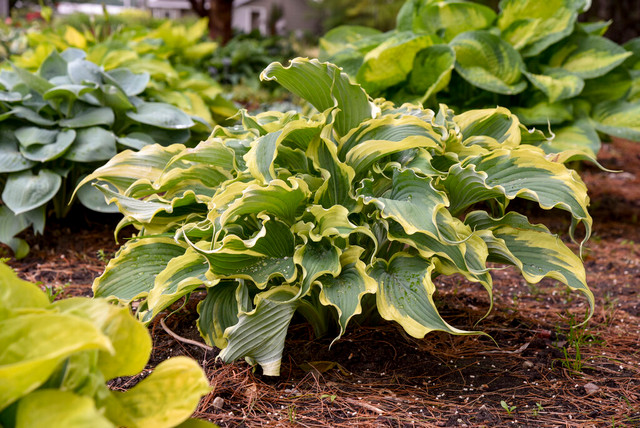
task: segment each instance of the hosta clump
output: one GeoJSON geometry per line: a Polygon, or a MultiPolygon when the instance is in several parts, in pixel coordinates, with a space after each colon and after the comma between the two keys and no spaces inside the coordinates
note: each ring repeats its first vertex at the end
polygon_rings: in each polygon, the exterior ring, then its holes
{"type": "Polygon", "coordinates": [[[127,308],[112,305],[102,299],[72,298],[51,303],[47,295],[35,285],[21,280],[5,265],[0,262],[0,380],[0,425],[5,428],[24,427],[61,427],[74,428],[97,427],[160,428],[178,426],[193,413],[201,397],[209,391],[207,379],[197,362],[185,357],[172,358],[159,364],[149,376],[125,393],[110,390],[105,382],[117,377],[136,375],[145,368],[151,352],[152,342],[147,329],[130,314],[127,308]]]}
{"type": "Polygon", "coordinates": [[[352,84],[336,65],[298,58],[287,67],[275,62],[262,73],[262,78],[276,81],[317,108],[313,115],[271,112],[242,116],[242,126],[215,129],[210,138],[194,148],[149,146],[137,153],[123,152],[86,179],[97,179],[118,189],[101,188],[107,199],[117,204],[124,215],[121,226],[133,224],[141,233],[124,245],[93,285],[95,295],[128,303],[141,298],[137,315],[146,322],[180,298],[202,287],[208,292],[199,307],[198,329],[209,344],[222,348],[221,358],[228,362],[242,356],[261,365],[266,375],[278,374],[287,328],[296,310],[306,317],[320,335],[336,325],[339,339],[353,317],[373,304],[384,319],[396,321],[411,335],[420,339],[434,329],[456,334],[477,334],[448,325],[440,316],[433,300],[438,275],[460,274],[484,287],[491,298],[492,284],[489,261],[517,266],[526,280],[533,283],[549,276],[583,292],[593,306],[581,260],[542,224],[530,224],[524,215],[506,210],[510,201],[518,197],[538,204],[541,208],[566,210],[574,218],[570,233],[582,222],[588,239],[592,225],[585,186],[577,175],[535,146],[520,144],[537,136],[518,123],[518,119],[504,108],[472,111],[457,116],[444,105],[437,113],[408,103],[398,107],[383,100],[372,101],[359,85],[352,84]]]}
{"type": "Polygon", "coordinates": [[[592,158],[598,153],[601,141],[597,132],[640,141],[640,99],[638,89],[638,53],[633,42],[622,47],[602,36],[609,26],[607,22],[589,23],[578,22],[578,15],[589,7],[590,0],[500,0],[498,13],[477,2],[462,0],[407,0],[397,16],[397,28],[385,34],[367,27],[343,26],[328,32],[321,41],[321,58],[340,65],[373,96],[383,96],[398,102],[419,102],[433,108],[442,103],[464,109],[489,107],[498,105],[508,107],[528,126],[549,127],[555,138],[537,143],[549,153],[571,150],[576,154],[592,158]]]}
{"type": "MultiPolygon", "coordinates": [[[[47,205],[52,200],[56,216],[63,217],[68,210],[69,195],[81,177],[90,172],[125,148],[138,149],[150,143],[187,142],[191,137],[191,129],[195,123],[189,115],[168,104],[145,102],[137,96],[146,89],[150,77],[145,73],[134,73],[126,69],[105,70],[85,59],[85,53],[77,49],[69,49],[60,54],[53,50],[35,74],[18,67],[0,72],[0,187],[3,206],[0,206],[0,241],[11,246],[18,258],[28,253],[28,244],[14,236],[31,224],[36,232],[43,232],[47,205]]],[[[86,185],[79,194],[80,200],[86,207],[99,211],[108,211],[101,194],[86,185]]]]}

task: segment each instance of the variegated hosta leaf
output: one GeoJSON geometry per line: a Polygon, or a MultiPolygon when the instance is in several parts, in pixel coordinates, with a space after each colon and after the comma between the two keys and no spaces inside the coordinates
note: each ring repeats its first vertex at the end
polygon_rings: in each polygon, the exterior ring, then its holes
{"type": "Polygon", "coordinates": [[[323,305],[334,307],[338,313],[338,320],[340,327],[340,333],[333,341],[337,340],[345,333],[348,322],[353,316],[362,313],[362,308],[360,303],[364,294],[375,294],[377,290],[377,282],[367,274],[365,264],[360,258],[365,249],[357,246],[350,246],[340,255],[338,272],[322,276],[316,282],[321,289],[319,300],[323,305]]]}
{"type": "Polygon", "coordinates": [[[414,59],[413,68],[409,77],[409,88],[411,92],[422,95],[421,99],[424,103],[430,97],[446,87],[450,81],[451,73],[455,64],[455,53],[450,46],[442,44],[437,44],[426,48],[419,52],[414,59]]]}
{"type": "Polygon", "coordinates": [[[571,34],[582,2],[578,0],[550,0],[542,2],[537,0],[501,0],[500,5],[500,12],[497,24],[504,38],[523,54],[524,58],[537,55],[549,46],[571,34]]]}
{"type": "MultiPolygon", "coordinates": [[[[218,138],[211,138],[201,142],[194,148],[185,148],[181,150],[177,150],[166,165],[167,169],[179,167],[183,168],[193,164],[205,164],[212,167],[216,167],[230,172],[236,170],[235,154],[233,150],[227,146],[218,138]]],[[[161,160],[157,165],[161,166],[161,160]]],[[[152,179],[152,177],[147,178],[152,179]]]]}
{"type": "Polygon", "coordinates": [[[522,79],[522,70],[524,66],[521,57],[513,47],[497,36],[487,31],[470,31],[458,35],[450,43],[456,54],[456,62],[455,69],[463,78],[473,85],[491,92],[508,95],[514,95],[523,91],[527,85],[522,79]]]}
{"type": "Polygon", "coordinates": [[[505,146],[514,147],[519,145],[521,141],[520,123],[517,116],[513,114],[506,108],[499,107],[494,109],[484,109],[468,111],[459,115],[455,116],[454,121],[460,127],[460,131],[466,140],[478,136],[486,136],[494,139],[505,146]]]}
{"type": "Polygon", "coordinates": [[[347,75],[340,72],[339,68],[314,60],[302,60],[298,58],[291,61],[289,67],[284,67],[279,63],[273,63],[264,70],[261,75],[261,80],[275,80],[284,87],[311,103],[318,111],[322,112],[336,106],[340,111],[336,114],[335,123],[335,128],[339,136],[344,135],[352,129],[356,127],[364,120],[372,117],[373,109],[364,90],[360,87],[351,83],[347,75]]]}
{"type": "Polygon", "coordinates": [[[320,241],[324,237],[337,237],[346,238],[350,235],[356,233],[362,234],[370,238],[374,245],[377,246],[377,241],[368,226],[357,226],[350,221],[348,217],[350,213],[344,206],[336,205],[328,209],[318,205],[312,205],[306,210],[314,216],[315,227],[309,231],[309,237],[314,241],[320,241]]]}
{"type": "Polygon", "coordinates": [[[563,69],[550,69],[541,74],[537,74],[526,72],[524,73],[531,83],[547,95],[550,104],[560,100],[572,98],[580,94],[584,87],[585,83],[583,79],[576,75],[563,69]]]}
{"type": "Polygon", "coordinates": [[[287,330],[292,317],[300,303],[292,298],[298,294],[298,288],[284,285],[257,294],[255,298],[255,308],[250,311],[241,311],[238,316],[238,323],[226,329],[224,336],[228,343],[218,356],[225,362],[231,362],[243,356],[249,361],[262,367],[264,375],[275,376],[279,375],[282,354],[287,330]]]}
{"type": "Polygon", "coordinates": [[[593,314],[594,296],[587,286],[585,270],[581,259],[568,248],[557,235],[552,235],[544,225],[531,225],[525,216],[512,212],[501,218],[497,219],[491,218],[486,212],[475,211],[467,215],[465,222],[477,231],[486,230],[492,232],[481,234],[489,248],[489,259],[496,262],[512,264],[520,269],[525,279],[531,283],[537,283],[545,277],[553,278],[562,282],[575,290],[579,290],[587,296],[593,314]]]}
{"type": "Polygon", "coordinates": [[[294,237],[287,225],[280,221],[266,218],[263,222],[262,227],[253,238],[243,240],[235,234],[230,234],[225,237],[216,249],[207,251],[192,247],[207,259],[212,274],[219,278],[231,278],[248,279],[254,282],[258,288],[265,288],[269,280],[275,276],[283,277],[288,283],[296,278],[296,270],[294,262],[294,237]]]}
{"type": "Polygon", "coordinates": [[[595,128],[599,131],[612,135],[636,141],[640,141],[640,100],[633,102],[626,102],[622,100],[616,100],[618,101],[604,102],[595,106],[592,116],[595,128]]]}
{"type": "Polygon", "coordinates": [[[310,240],[297,248],[294,257],[294,262],[302,268],[302,277],[299,294],[296,298],[303,297],[309,292],[314,281],[321,275],[330,274],[334,276],[339,275],[341,271],[340,254],[343,252],[338,248],[327,238],[323,238],[317,242],[310,240]]]}
{"type": "Polygon", "coordinates": [[[495,12],[489,7],[479,4],[471,2],[451,2],[442,1],[438,2],[431,2],[421,9],[417,17],[417,25],[413,25],[413,31],[440,35],[447,43],[457,35],[466,31],[481,30],[485,29],[491,25],[496,18],[495,12]]]}
{"type": "Polygon", "coordinates": [[[126,191],[126,195],[133,198],[142,198],[154,194],[162,194],[163,199],[168,200],[184,196],[187,191],[191,191],[196,195],[195,199],[199,202],[206,203],[214,194],[217,187],[224,182],[233,178],[228,170],[206,164],[197,164],[184,168],[175,168],[166,170],[153,182],[146,179],[141,179],[132,184],[126,191]]]}
{"type": "Polygon", "coordinates": [[[325,61],[329,57],[339,53],[343,49],[345,44],[352,45],[356,42],[372,36],[382,34],[379,30],[372,28],[362,26],[350,25],[344,25],[332,29],[325,34],[319,41],[320,53],[319,58],[325,61]]]}
{"type": "Polygon", "coordinates": [[[184,255],[187,247],[177,243],[172,238],[152,237],[127,242],[109,262],[103,274],[95,280],[92,287],[95,297],[104,297],[117,299],[121,303],[126,304],[137,298],[146,297],[153,288],[155,279],[159,272],[163,271],[172,259],[184,255]]]}
{"type": "Polygon", "coordinates": [[[224,336],[225,329],[238,323],[238,314],[242,311],[246,312],[250,310],[251,306],[251,301],[246,286],[235,281],[224,280],[213,286],[207,288],[207,294],[204,300],[199,303],[197,308],[199,316],[197,325],[201,335],[210,346],[215,346],[223,350],[227,345],[227,340],[224,336]]]}
{"type": "Polygon", "coordinates": [[[546,101],[541,101],[526,107],[515,107],[511,109],[513,113],[517,115],[521,122],[529,126],[534,125],[545,127],[551,125],[560,124],[574,119],[573,106],[571,103],[566,101],[562,102],[550,103],[546,101]]]}
{"type": "Polygon", "coordinates": [[[373,180],[369,179],[364,180],[362,186],[357,192],[358,197],[367,205],[373,205],[379,209],[382,218],[392,219],[402,225],[405,231],[410,234],[420,232],[439,238],[440,234],[436,221],[436,214],[448,205],[447,195],[443,192],[436,190],[433,186],[432,179],[420,177],[410,170],[394,173],[391,189],[381,194],[376,193],[373,186],[373,180]]]}
{"type": "Polygon", "coordinates": [[[546,153],[559,153],[567,151],[579,151],[592,158],[595,159],[601,145],[600,138],[589,119],[580,119],[569,125],[554,129],[552,138],[539,145],[546,153]]]}
{"type": "Polygon", "coordinates": [[[326,208],[330,208],[336,206],[343,206],[350,211],[355,205],[351,194],[352,190],[352,185],[355,173],[352,167],[340,161],[337,154],[337,149],[334,143],[324,138],[319,138],[311,141],[306,153],[308,157],[312,160],[314,167],[318,169],[324,181],[322,185],[317,189],[313,202],[326,208]]]}
{"type": "Polygon", "coordinates": [[[390,261],[379,260],[366,272],[378,282],[376,297],[377,307],[380,314],[384,319],[398,322],[409,335],[418,338],[422,338],[428,333],[435,330],[444,331],[453,334],[482,334],[475,332],[464,331],[451,326],[443,320],[438,312],[433,299],[433,295],[436,290],[431,278],[434,267],[433,263],[422,258],[399,253],[392,257],[390,261]]]}
{"type": "Polygon", "coordinates": [[[629,70],[623,66],[619,66],[606,74],[597,78],[586,80],[584,88],[579,97],[583,98],[594,104],[605,101],[610,101],[629,98],[630,100],[632,96],[631,92],[633,85],[633,80],[632,76],[633,70],[629,70]]]}

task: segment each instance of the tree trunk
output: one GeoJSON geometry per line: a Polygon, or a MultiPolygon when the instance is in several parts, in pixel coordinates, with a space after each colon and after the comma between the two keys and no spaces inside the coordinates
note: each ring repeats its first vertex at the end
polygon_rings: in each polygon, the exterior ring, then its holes
{"type": "Polygon", "coordinates": [[[231,24],[232,16],[232,8],[233,0],[210,0],[209,21],[209,31],[211,39],[219,39],[224,46],[232,37],[232,28],[231,24]]]}

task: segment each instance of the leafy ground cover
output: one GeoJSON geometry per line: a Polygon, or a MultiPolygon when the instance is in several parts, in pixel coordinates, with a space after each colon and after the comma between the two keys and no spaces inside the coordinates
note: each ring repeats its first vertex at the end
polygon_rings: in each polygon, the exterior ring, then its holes
{"type": "MultiPolygon", "coordinates": [[[[218,350],[208,350],[172,336],[178,335],[189,340],[200,340],[195,324],[195,299],[168,318],[158,317],[150,327],[155,344],[148,369],[170,356],[187,355],[196,358],[204,367],[214,389],[201,403],[195,416],[210,419],[222,426],[453,426],[637,426],[640,422],[640,365],[638,357],[640,341],[640,309],[637,296],[640,289],[640,146],[619,140],[603,147],[598,159],[608,168],[625,170],[621,173],[606,173],[586,165],[581,174],[590,191],[594,230],[585,259],[588,283],[596,298],[596,312],[587,326],[571,329],[585,313],[585,300],[548,279],[535,286],[528,285],[513,268],[494,272],[495,305],[492,314],[477,326],[497,340],[499,347],[486,338],[431,334],[421,341],[408,337],[393,323],[351,329],[329,349],[331,338],[312,341],[312,329],[305,323],[294,324],[289,333],[279,378],[269,378],[253,372],[246,363],[223,364],[214,360],[218,350]]],[[[81,211],[72,218],[47,229],[44,236],[24,236],[32,245],[31,255],[19,261],[8,262],[24,279],[58,285],[64,297],[92,294],[90,285],[117,247],[111,233],[119,217],[85,218],[81,211]]],[[[488,302],[482,288],[459,277],[451,277],[439,286],[438,302],[444,318],[453,325],[470,328],[486,311],[488,302]]],[[[531,213],[534,220],[551,224],[553,230],[566,230],[570,219],[540,211],[531,213]]],[[[118,378],[110,384],[116,390],[127,390],[136,384],[142,377],[118,378]]]]}

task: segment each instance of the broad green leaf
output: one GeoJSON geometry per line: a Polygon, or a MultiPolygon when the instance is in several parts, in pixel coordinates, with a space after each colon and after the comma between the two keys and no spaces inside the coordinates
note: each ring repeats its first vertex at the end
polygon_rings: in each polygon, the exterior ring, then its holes
{"type": "Polygon", "coordinates": [[[54,85],[44,78],[36,74],[30,72],[17,66],[13,65],[13,68],[19,77],[26,86],[30,89],[36,92],[41,95],[50,89],[54,87],[54,85]]]}
{"type": "Polygon", "coordinates": [[[46,203],[53,198],[60,188],[62,181],[60,175],[48,169],[41,169],[36,175],[30,170],[19,172],[9,174],[2,193],[2,200],[7,207],[17,215],[30,211],[46,203]]]}
{"type": "Polygon", "coordinates": [[[554,129],[552,138],[539,145],[546,153],[560,153],[566,151],[579,151],[584,153],[594,159],[599,151],[601,145],[600,138],[594,128],[592,123],[587,119],[580,119],[568,125],[554,129]]]}
{"type": "Polygon", "coordinates": [[[68,75],[72,82],[78,84],[93,84],[98,85],[102,83],[102,72],[99,66],[89,61],[82,59],[78,59],[68,62],[68,75]]]}
{"type": "Polygon", "coordinates": [[[117,142],[122,145],[137,150],[139,150],[148,145],[156,143],[149,135],[141,132],[133,132],[123,137],[117,137],[117,142]]]}
{"type": "Polygon", "coordinates": [[[101,333],[92,323],[76,316],[54,313],[47,313],[34,311],[0,321],[0,378],[4,380],[0,393],[0,410],[36,388],[46,381],[58,363],[76,352],[92,349],[100,349],[113,352],[113,348],[108,338],[101,333]]]}
{"type": "Polygon", "coordinates": [[[275,80],[282,86],[311,103],[318,111],[323,112],[336,106],[339,110],[335,117],[335,129],[340,136],[345,135],[352,129],[358,126],[362,121],[373,116],[373,108],[369,101],[368,96],[360,86],[352,84],[346,74],[342,73],[339,68],[332,64],[322,63],[316,60],[310,60],[297,58],[292,60],[287,68],[276,62],[268,66],[261,74],[261,80],[275,80]]]}
{"type": "Polygon", "coordinates": [[[425,32],[431,34],[436,34],[441,37],[447,42],[451,41],[455,36],[466,31],[481,30],[485,29],[491,25],[496,18],[495,12],[490,8],[484,5],[470,2],[457,1],[442,1],[429,4],[422,9],[417,17],[418,25],[413,25],[413,31],[418,32],[425,32]]]}
{"type": "Polygon", "coordinates": [[[394,220],[401,224],[407,233],[412,234],[418,232],[424,233],[436,237],[440,237],[436,221],[436,214],[448,205],[447,195],[443,192],[435,189],[431,179],[421,177],[411,170],[406,170],[401,172],[394,171],[391,189],[381,194],[377,194],[373,186],[373,181],[369,179],[364,180],[362,186],[357,192],[358,197],[367,205],[374,205],[380,212],[381,217],[394,220]]]}
{"type": "Polygon", "coordinates": [[[76,137],[76,131],[70,129],[66,129],[56,133],[54,142],[46,142],[39,144],[35,142],[26,146],[22,144],[21,152],[24,157],[30,160],[40,162],[47,162],[59,158],[67,151],[74,141],[76,137]]]}
{"type": "Polygon", "coordinates": [[[67,61],[54,49],[42,63],[38,70],[38,75],[44,79],[49,80],[55,77],[60,76],[67,76],[67,61]]]}
{"type": "Polygon", "coordinates": [[[340,255],[338,272],[321,276],[315,282],[322,288],[319,297],[321,303],[326,306],[332,306],[337,310],[340,327],[340,333],[334,340],[338,339],[345,333],[348,322],[353,316],[362,313],[361,299],[366,294],[372,294],[376,293],[378,286],[375,280],[366,273],[366,265],[360,258],[365,249],[357,246],[350,246],[340,255]]]}
{"type": "Polygon", "coordinates": [[[115,118],[113,110],[108,107],[98,107],[96,108],[89,108],[68,119],[63,119],[58,122],[61,127],[74,128],[81,128],[99,125],[113,126],[115,118]]]}
{"type": "Polygon", "coordinates": [[[75,139],[69,149],[64,155],[64,158],[76,162],[86,162],[105,161],[110,159],[117,154],[115,135],[111,132],[100,127],[90,127],[78,130],[75,139]]]}
{"type": "Polygon", "coordinates": [[[219,247],[209,251],[194,248],[207,259],[211,271],[216,278],[235,278],[252,280],[258,288],[265,288],[269,280],[276,276],[283,277],[285,281],[290,282],[295,278],[297,273],[293,258],[294,254],[294,237],[287,225],[279,221],[268,219],[263,222],[259,232],[251,239],[243,240],[236,235],[230,234],[223,239],[219,247]]]}
{"type": "Polygon", "coordinates": [[[601,103],[595,106],[593,112],[592,117],[595,127],[598,131],[619,137],[636,141],[640,141],[640,100],[630,103],[623,100],[618,100],[614,101],[601,103]]]}
{"type": "Polygon", "coordinates": [[[107,416],[118,422],[118,426],[132,426],[138,428],[171,428],[188,419],[196,409],[201,397],[210,391],[209,383],[202,369],[195,360],[182,356],[177,356],[160,363],[149,376],[124,393],[112,392],[112,396],[118,403],[116,409],[107,409],[107,416]]]}
{"type": "Polygon", "coordinates": [[[59,132],[55,130],[51,130],[43,128],[29,126],[27,127],[21,127],[15,131],[15,137],[22,147],[26,148],[32,145],[46,145],[54,143],[59,132]]]}
{"type": "Polygon", "coordinates": [[[545,93],[550,103],[574,97],[581,93],[585,84],[584,80],[574,74],[562,69],[551,69],[542,74],[536,74],[524,72],[525,75],[533,85],[545,93]]]}
{"type": "Polygon", "coordinates": [[[415,57],[413,67],[409,76],[409,90],[414,93],[422,95],[422,100],[425,101],[430,97],[443,89],[448,85],[455,62],[455,53],[450,46],[437,44],[426,48],[419,52],[415,57]]]}
{"type": "Polygon", "coordinates": [[[509,44],[497,36],[487,31],[473,31],[460,34],[451,41],[450,46],[454,49],[456,56],[455,69],[463,78],[473,85],[485,90],[496,93],[508,95],[514,95],[523,91],[527,85],[522,79],[523,62],[518,52],[509,44]]]}
{"type": "Polygon", "coordinates": [[[71,314],[90,321],[109,339],[113,348],[112,352],[100,351],[98,355],[98,367],[104,377],[104,381],[123,376],[132,376],[137,374],[146,367],[152,347],[152,342],[147,329],[130,314],[128,308],[113,305],[102,299],[70,298],[55,302],[52,306],[62,313],[71,314]]]}
{"type": "Polygon", "coordinates": [[[549,60],[549,66],[563,69],[583,79],[590,79],[602,76],[610,71],[619,65],[633,54],[627,51],[616,43],[603,37],[597,36],[587,36],[585,37],[573,37],[568,41],[557,48],[549,60]]]}
{"type": "Polygon", "coordinates": [[[164,129],[188,129],[195,125],[193,121],[187,114],[175,107],[164,103],[159,103],[145,102],[137,107],[137,112],[130,111],[126,113],[127,117],[135,121],[150,125],[164,129]]]}
{"type": "Polygon", "coordinates": [[[255,300],[255,309],[249,312],[239,312],[238,323],[226,329],[224,336],[228,343],[227,347],[223,349],[219,355],[224,362],[231,362],[242,356],[253,364],[260,364],[265,376],[278,376],[280,372],[280,367],[285,338],[290,321],[299,303],[291,298],[298,294],[298,288],[282,285],[256,295],[255,300]]]}
{"type": "Polygon", "coordinates": [[[177,243],[172,238],[155,237],[129,241],[120,249],[114,258],[110,260],[103,274],[95,280],[92,287],[95,297],[105,297],[109,299],[116,299],[121,303],[126,304],[137,298],[146,297],[149,291],[153,288],[156,275],[164,269],[171,260],[185,253],[186,247],[177,243]]]}
{"type": "Polygon", "coordinates": [[[88,427],[103,428],[115,428],[116,426],[104,416],[102,411],[97,408],[94,398],[75,394],[73,392],[55,389],[43,389],[34,392],[21,399],[16,408],[15,428],[48,428],[57,427],[80,428],[88,427]]]}
{"type": "Polygon", "coordinates": [[[623,66],[619,66],[603,76],[594,79],[590,79],[585,82],[585,86],[581,94],[581,98],[585,98],[594,104],[604,101],[610,101],[624,99],[629,95],[633,85],[633,80],[630,71],[623,66]]]}
{"type": "Polygon", "coordinates": [[[43,94],[43,99],[48,100],[55,100],[58,98],[66,98],[72,100],[76,99],[87,93],[91,92],[95,89],[84,85],[72,84],[60,84],[50,89],[43,94]]]}
{"type": "Polygon", "coordinates": [[[559,124],[564,122],[573,120],[573,105],[569,102],[562,102],[550,103],[546,101],[542,101],[527,107],[515,107],[511,109],[514,114],[516,114],[523,124],[532,125],[545,126],[559,124]]]}
{"type": "Polygon", "coordinates": [[[310,240],[296,249],[294,256],[294,262],[302,268],[302,279],[299,293],[296,298],[304,297],[309,292],[314,281],[321,275],[330,274],[334,276],[339,275],[341,271],[340,256],[341,252],[328,238],[324,238],[317,242],[310,240]]]}
{"type": "Polygon", "coordinates": [[[149,74],[145,73],[134,74],[130,69],[123,68],[108,71],[104,75],[106,80],[114,84],[121,89],[128,96],[133,96],[138,95],[144,91],[149,81],[149,74]]]}
{"type": "Polygon", "coordinates": [[[416,55],[423,49],[439,42],[438,37],[425,34],[417,34],[410,32],[403,32],[394,34],[376,48],[370,51],[365,55],[363,64],[355,78],[370,95],[377,95],[383,90],[404,81],[412,70],[416,55]]]}
{"type": "Polygon", "coordinates": [[[0,263],[0,307],[12,310],[17,310],[23,308],[44,308],[48,307],[50,303],[48,298],[42,290],[34,284],[20,279],[12,269],[3,263],[0,263]]]}
{"type": "Polygon", "coordinates": [[[334,143],[324,138],[319,138],[311,141],[307,150],[306,155],[310,158],[324,180],[323,184],[317,189],[313,203],[319,204],[326,208],[330,208],[336,206],[343,206],[347,209],[351,209],[354,204],[351,194],[352,183],[355,175],[353,168],[339,161],[336,147],[334,143]]]}
{"type": "Polygon", "coordinates": [[[246,287],[235,281],[222,281],[217,284],[207,288],[207,294],[204,300],[199,303],[197,309],[200,316],[197,323],[198,329],[205,340],[210,346],[215,346],[223,350],[227,345],[227,340],[224,336],[225,329],[238,323],[238,314],[241,309],[250,307],[251,303],[248,292],[246,287]]]}
{"type": "MultiPolygon", "coordinates": [[[[106,203],[104,194],[97,188],[93,185],[98,183],[96,179],[81,186],[76,189],[75,194],[80,202],[86,207],[96,212],[109,213],[118,213],[118,208],[116,204],[108,204],[106,203]]],[[[117,190],[114,186],[108,183],[101,185],[106,185],[113,191],[117,190]]]]}
{"type": "Polygon", "coordinates": [[[21,153],[19,149],[17,140],[11,134],[0,131],[0,137],[2,140],[0,143],[0,173],[6,173],[22,171],[29,169],[35,165],[36,163],[24,157],[21,153]]]}
{"type": "Polygon", "coordinates": [[[418,338],[422,338],[428,333],[435,330],[445,331],[451,334],[479,334],[479,333],[464,331],[451,326],[442,319],[433,300],[435,289],[431,277],[434,267],[433,263],[418,257],[398,253],[388,262],[381,260],[376,261],[369,269],[367,273],[377,281],[376,303],[379,313],[384,319],[398,322],[409,335],[418,338]]]}
{"type": "Polygon", "coordinates": [[[27,121],[38,125],[45,126],[52,126],[56,124],[56,122],[47,118],[41,116],[36,112],[29,108],[21,106],[14,106],[10,112],[14,116],[18,118],[27,120],[27,121]]]}
{"type": "Polygon", "coordinates": [[[500,5],[500,12],[497,23],[498,27],[502,32],[503,37],[526,57],[530,57],[538,55],[551,45],[572,33],[579,11],[581,1],[573,0],[549,0],[544,2],[536,0],[501,0],[500,5]]]}
{"type": "Polygon", "coordinates": [[[357,226],[350,221],[348,217],[350,213],[348,209],[341,205],[335,205],[327,209],[319,205],[313,205],[307,208],[307,211],[313,215],[315,220],[315,227],[309,231],[309,237],[314,241],[319,241],[325,237],[338,237],[345,238],[354,233],[361,233],[371,238],[374,244],[377,245],[377,241],[370,230],[368,226],[357,226]]]}
{"type": "Polygon", "coordinates": [[[14,237],[19,233],[31,225],[36,234],[41,234],[44,228],[45,218],[45,205],[41,206],[33,210],[17,215],[12,212],[6,205],[0,207],[0,241],[10,247],[14,253],[14,258],[19,259],[23,258],[29,253],[29,246],[25,240],[20,238],[14,237]]]}
{"type": "Polygon", "coordinates": [[[527,281],[535,284],[547,276],[562,282],[573,289],[582,291],[588,298],[592,314],[594,305],[594,296],[587,286],[585,269],[581,259],[568,248],[557,235],[553,235],[543,225],[531,225],[526,218],[520,214],[512,212],[501,218],[495,219],[490,217],[486,212],[475,211],[467,215],[465,222],[475,229],[489,230],[491,234],[482,234],[489,248],[489,260],[501,263],[507,263],[518,267],[527,281]]]}

